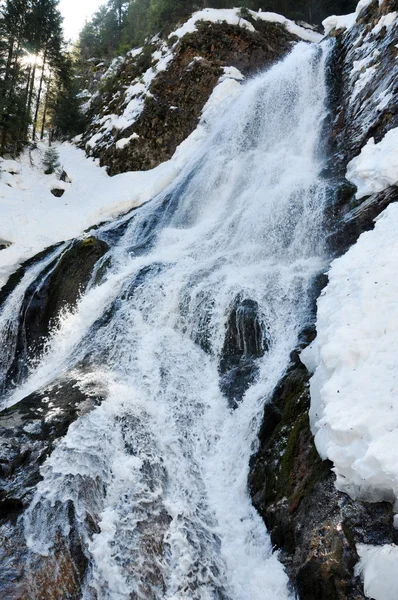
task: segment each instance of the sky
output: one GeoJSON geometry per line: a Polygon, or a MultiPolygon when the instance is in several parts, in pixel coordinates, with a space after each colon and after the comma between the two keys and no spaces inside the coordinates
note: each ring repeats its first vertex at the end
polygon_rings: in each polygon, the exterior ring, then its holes
{"type": "Polygon", "coordinates": [[[65,38],[74,40],[77,39],[78,34],[82,28],[86,19],[90,17],[97,9],[102,4],[104,4],[106,0],[60,0],[59,8],[64,18],[64,26],[65,38]]]}

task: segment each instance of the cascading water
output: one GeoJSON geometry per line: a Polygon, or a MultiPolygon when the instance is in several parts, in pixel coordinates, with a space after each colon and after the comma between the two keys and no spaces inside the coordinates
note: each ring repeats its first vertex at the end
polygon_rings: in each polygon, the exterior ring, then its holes
{"type": "MultiPolygon", "coordinates": [[[[205,147],[167,191],[134,213],[102,263],[102,277],[95,277],[74,311],[63,315],[40,360],[23,382],[6,396],[8,406],[66,374],[107,391],[103,402],[75,421],[41,467],[42,478],[22,521],[27,544],[26,574],[30,598],[41,598],[40,582],[34,574],[42,557],[58,562],[60,543],[73,537],[80,540],[87,565],[79,593],[59,590],[59,598],[81,597],[85,600],[147,599],[156,600],[265,600],[289,599],[287,577],[273,552],[264,525],[252,506],[247,489],[249,458],[254,450],[264,404],[286,368],[302,328],[309,322],[312,283],[325,264],[322,222],[328,184],[321,178],[320,140],[325,112],[325,48],[299,43],[284,61],[245,84],[239,97],[220,120],[205,147]],[[242,341],[241,355],[254,365],[249,383],[232,401],[221,390],[220,383],[227,328],[232,322],[242,341]],[[244,310],[254,311],[256,359],[245,341],[244,310]]],[[[95,234],[109,240],[121,222],[104,227],[95,234]]],[[[10,312],[6,304],[0,316],[0,327],[10,329],[10,312]]],[[[14,309],[29,282],[22,280],[12,297],[14,309]]]]}

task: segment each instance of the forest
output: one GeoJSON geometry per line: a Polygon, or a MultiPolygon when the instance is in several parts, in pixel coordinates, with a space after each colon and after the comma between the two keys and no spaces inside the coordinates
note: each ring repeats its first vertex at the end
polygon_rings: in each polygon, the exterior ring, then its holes
{"type": "Polygon", "coordinates": [[[238,3],[233,0],[109,0],[93,15],[91,20],[85,24],[80,35],[80,50],[84,58],[97,57],[111,57],[117,54],[126,52],[134,46],[143,44],[146,37],[160,32],[169,33],[177,22],[187,17],[195,11],[205,8],[233,8],[238,5],[249,9],[276,12],[294,20],[300,20],[319,25],[323,19],[332,14],[346,14],[354,11],[357,4],[356,0],[243,0],[238,3]]]}
{"type": "Polygon", "coordinates": [[[0,155],[7,153],[16,156],[29,140],[35,141],[38,137],[43,138],[45,129],[50,126],[57,126],[60,132],[67,132],[72,134],[81,127],[81,119],[75,91],[75,78],[72,59],[64,40],[61,14],[58,7],[58,0],[5,0],[1,7],[0,20],[0,155]],[[67,115],[64,109],[67,104],[67,115]]]}

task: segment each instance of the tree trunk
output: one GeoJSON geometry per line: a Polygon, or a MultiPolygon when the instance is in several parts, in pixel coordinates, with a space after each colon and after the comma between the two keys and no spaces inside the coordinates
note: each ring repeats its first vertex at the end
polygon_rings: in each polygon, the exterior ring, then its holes
{"type": "Polygon", "coordinates": [[[42,70],[39,87],[36,103],[35,115],[34,117],[33,126],[32,139],[34,142],[36,135],[37,123],[38,115],[40,104],[41,96],[43,85],[45,68],[47,57],[47,46],[44,52],[42,67],[42,70]]]}
{"type": "Polygon", "coordinates": [[[27,109],[26,112],[27,118],[27,122],[25,128],[24,137],[25,141],[28,137],[28,133],[29,121],[31,113],[32,103],[33,99],[34,87],[36,71],[36,62],[33,66],[31,77],[30,86],[28,93],[27,109]]]}
{"type": "Polygon", "coordinates": [[[44,132],[46,119],[48,107],[50,90],[51,84],[51,76],[50,76],[48,81],[44,107],[43,116],[40,139],[43,140],[44,136],[44,132]]]}

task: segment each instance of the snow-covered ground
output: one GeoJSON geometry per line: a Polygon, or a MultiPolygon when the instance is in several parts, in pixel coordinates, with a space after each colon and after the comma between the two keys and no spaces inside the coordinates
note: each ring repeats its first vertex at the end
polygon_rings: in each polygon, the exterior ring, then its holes
{"type": "Polygon", "coordinates": [[[0,288],[5,284],[8,277],[20,263],[55,243],[78,236],[87,228],[125,212],[151,199],[169,185],[205,138],[214,121],[241,92],[241,84],[237,81],[244,78],[237,70],[227,68],[202,112],[202,117],[197,128],[177,149],[172,159],[149,171],[128,172],[111,177],[95,161],[86,157],[83,151],[68,143],[57,145],[61,164],[72,183],[59,182],[55,175],[45,175],[41,162],[45,149],[43,144],[31,154],[33,165],[27,152],[17,161],[0,161],[0,240],[11,242],[9,247],[0,251],[0,288]],[[65,188],[64,196],[58,198],[51,194],[51,188],[65,188]]]}

